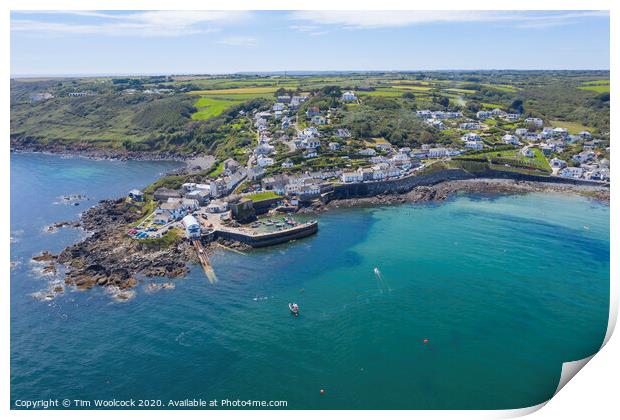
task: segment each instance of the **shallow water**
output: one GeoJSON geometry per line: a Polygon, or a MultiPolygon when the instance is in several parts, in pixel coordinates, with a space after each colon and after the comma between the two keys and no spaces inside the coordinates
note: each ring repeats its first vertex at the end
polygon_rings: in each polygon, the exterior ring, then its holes
{"type": "Polygon", "coordinates": [[[12,155],[11,192],[12,260],[20,262],[11,275],[11,396],[15,398],[94,398],[219,399],[287,400],[290,408],[519,408],[548,400],[557,386],[562,362],[586,357],[597,350],[605,334],[609,300],[609,206],[583,198],[556,194],[533,194],[501,197],[459,196],[445,203],[334,211],[321,216],[318,235],[276,247],[252,251],[244,255],[219,250],[211,259],[219,281],[211,285],[198,266],[185,278],[176,280],[176,288],[149,293],[144,285],[137,286],[135,299],[119,304],[101,290],[69,291],[47,303],[33,298],[30,294],[46,287],[48,279],[35,277],[28,259],[45,248],[56,253],[82,234],[68,228],[54,234],[43,233],[40,228],[55,221],[70,219],[95,199],[76,207],[51,203],[62,194],[82,193],[98,199],[121,195],[132,187],[142,187],[173,164],[158,162],[105,162],[37,155],[12,155]],[[302,312],[297,319],[289,314],[287,303],[298,302],[302,312]]]}

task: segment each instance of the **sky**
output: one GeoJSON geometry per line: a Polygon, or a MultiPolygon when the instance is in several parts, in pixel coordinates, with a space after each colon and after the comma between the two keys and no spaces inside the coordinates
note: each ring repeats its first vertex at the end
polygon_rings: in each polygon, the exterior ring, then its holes
{"type": "Polygon", "coordinates": [[[609,13],[605,11],[295,11],[12,11],[11,16],[11,72],[12,76],[180,74],[217,74],[237,72],[431,70],[525,69],[609,69],[610,31],[609,13]]]}

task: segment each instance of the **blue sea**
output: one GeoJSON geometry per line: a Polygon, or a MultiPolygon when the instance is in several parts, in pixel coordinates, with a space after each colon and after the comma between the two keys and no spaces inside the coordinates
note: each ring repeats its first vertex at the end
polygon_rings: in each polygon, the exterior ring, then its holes
{"type": "Polygon", "coordinates": [[[112,162],[34,154],[11,155],[11,406],[18,399],[160,399],[164,408],[171,399],[287,400],[288,409],[502,409],[526,407],[548,400],[557,388],[563,362],[584,358],[599,350],[607,327],[609,299],[609,205],[582,197],[549,193],[499,196],[460,195],[441,203],[338,210],[320,216],[317,236],[241,255],[221,250],[210,258],[219,281],[212,285],[198,266],[186,278],[175,279],[176,289],[149,293],[141,283],[134,298],[120,304],[102,290],[76,291],[69,289],[49,302],[37,294],[59,279],[42,275],[30,259],[45,249],[55,253],[84,236],[84,232],[71,228],[48,234],[43,228],[54,222],[73,219],[100,199],[123,196],[130,188],[141,188],[179,164],[171,162],[112,162]],[[59,203],[59,196],[80,193],[90,198],[76,206],[59,203]],[[297,301],[301,309],[299,318],[292,317],[286,304],[297,301]]]}

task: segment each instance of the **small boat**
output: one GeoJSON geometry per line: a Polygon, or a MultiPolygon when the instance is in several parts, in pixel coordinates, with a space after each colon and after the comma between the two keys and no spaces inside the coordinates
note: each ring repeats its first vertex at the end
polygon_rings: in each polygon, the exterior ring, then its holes
{"type": "Polygon", "coordinates": [[[293,315],[297,317],[299,313],[299,308],[297,304],[295,303],[289,303],[288,305],[290,310],[293,315]]]}

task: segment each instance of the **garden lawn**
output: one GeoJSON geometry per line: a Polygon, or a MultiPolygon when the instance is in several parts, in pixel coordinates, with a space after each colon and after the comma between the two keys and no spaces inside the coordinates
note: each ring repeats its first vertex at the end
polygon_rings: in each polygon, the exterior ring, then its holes
{"type": "Polygon", "coordinates": [[[274,192],[272,191],[265,191],[245,196],[255,202],[258,201],[275,198],[279,198],[280,196],[274,192]]]}

